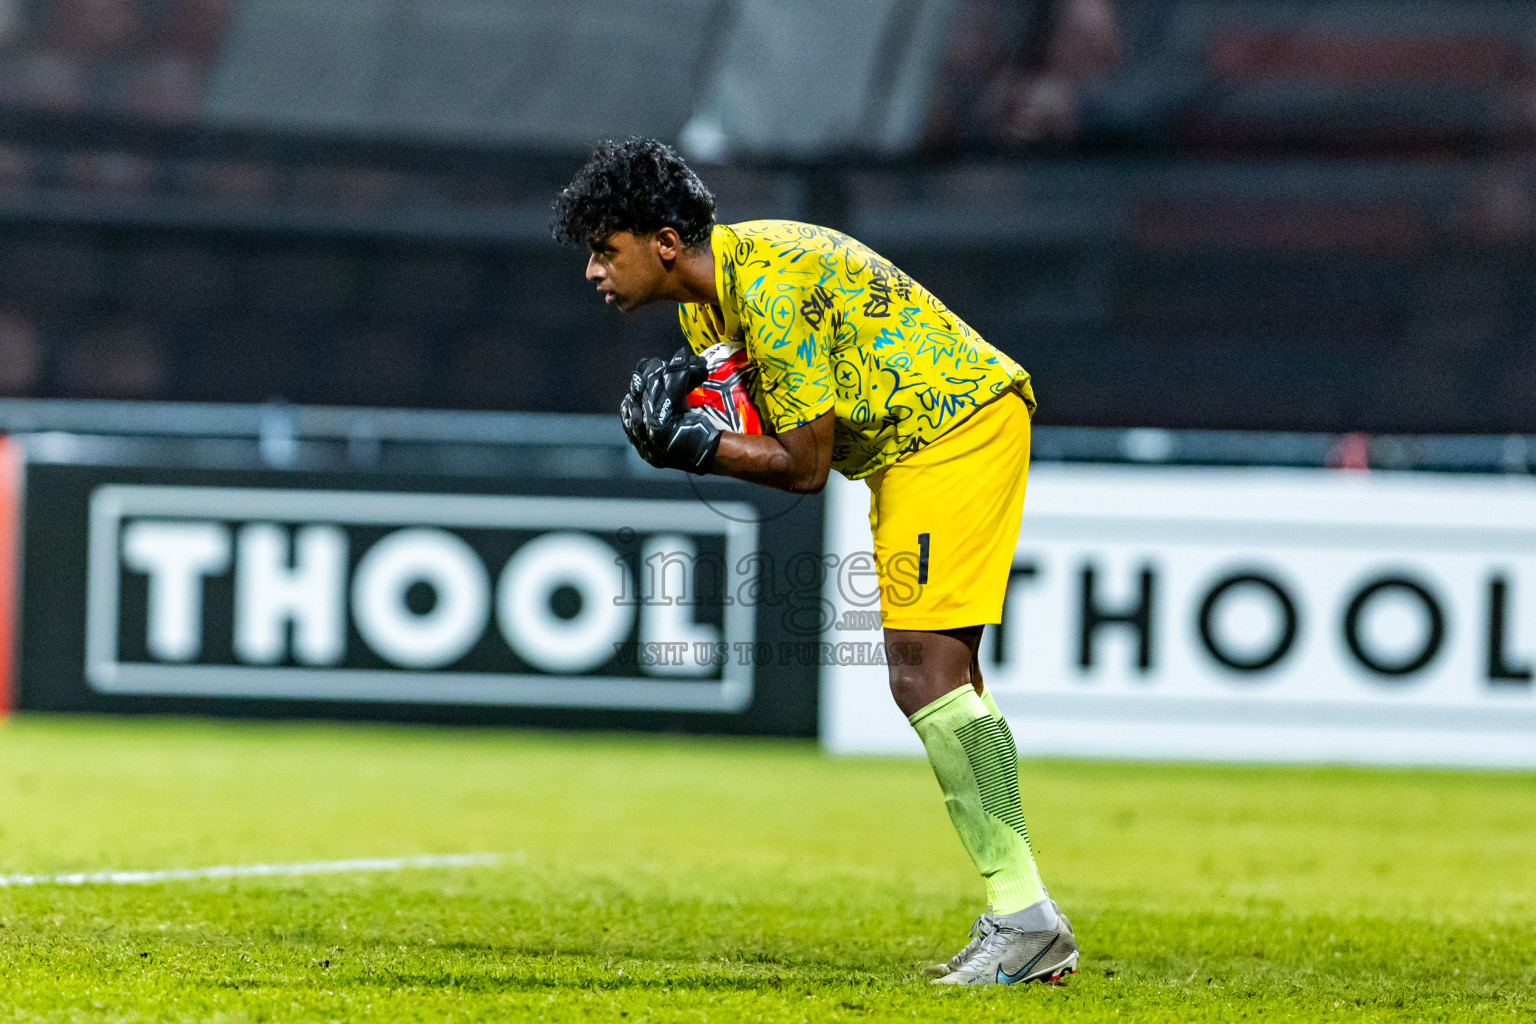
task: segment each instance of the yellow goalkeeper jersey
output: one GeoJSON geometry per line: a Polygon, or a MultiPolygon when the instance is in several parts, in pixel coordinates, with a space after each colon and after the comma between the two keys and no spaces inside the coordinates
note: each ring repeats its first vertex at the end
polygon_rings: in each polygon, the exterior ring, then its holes
{"type": "Polygon", "coordinates": [[[852,479],[861,479],[933,442],[994,397],[1013,387],[1019,390],[1032,413],[1035,403],[1028,374],[1011,358],[994,348],[920,285],[863,244],[831,229],[790,221],[768,220],[714,226],[711,239],[720,312],[709,304],[681,304],[679,312],[683,333],[695,353],[727,339],[743,343],[758,371],[756,403],[776,433],[784,433],[833,409],[835,414],[832,467],[852,479]]]}

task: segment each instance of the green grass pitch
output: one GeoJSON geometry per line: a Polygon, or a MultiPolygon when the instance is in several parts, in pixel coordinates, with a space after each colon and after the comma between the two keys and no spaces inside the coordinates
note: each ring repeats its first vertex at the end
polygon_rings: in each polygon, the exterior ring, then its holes
{"type": "Polygon", "coordinates": [[[922,761],[828,758],[809,743],[396,728],[18,717],[0,728],[0,873],[143,869],[458,852],[504,852],[498,867],[120,886],[0,888],[0,1021],[943,1021],[1536,1020],[1536,775],[1026,761],[1022,768],[1026,809],[1047,881],[1076,924],[1085,950],[1080,973],[1062,986],[975,990],[935,990],[916,972],[959,946],[982,891],[949,828],[936,786],[922,761]]]}

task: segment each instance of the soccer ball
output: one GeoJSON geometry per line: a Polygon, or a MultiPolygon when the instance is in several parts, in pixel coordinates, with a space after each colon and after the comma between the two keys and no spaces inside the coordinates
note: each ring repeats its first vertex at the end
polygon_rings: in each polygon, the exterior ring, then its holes
{"type": "Polygon", "coordinates": [[[750,363],[745,347],[733,342],[721,342],[699,353],[708,365],[709,376],[703,383],[688,394],[687,399],[691,410],[700,412],[722,430],[750,434],[764,434],[763,420],[753,401],[751,393],[757,382],[757,369],[750,363]]]}

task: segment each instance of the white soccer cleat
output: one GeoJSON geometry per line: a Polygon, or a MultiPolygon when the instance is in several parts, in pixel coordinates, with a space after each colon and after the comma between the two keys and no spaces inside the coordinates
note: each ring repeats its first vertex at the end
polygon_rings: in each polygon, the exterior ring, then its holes
{"type": "Polygon", "coordinates": [[[971,985],[1016,984],[1039,980],[1053,982],[1077,970],[1079,950],[1071,924],[1051,899],[1047,897],[1025,909],[1009,915],[984,914],[973,927],[971,943],[950,962],[951,971],[935,980],[934,984],[966,984],[971,985]]]}

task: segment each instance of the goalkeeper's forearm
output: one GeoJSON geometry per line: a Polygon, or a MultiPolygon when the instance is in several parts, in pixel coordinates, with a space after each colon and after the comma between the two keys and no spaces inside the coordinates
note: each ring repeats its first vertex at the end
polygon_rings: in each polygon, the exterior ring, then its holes
{"type": "Polygon", "coordinates": [[[732,432],[723,433],[710,470],[714,474],[729,476],[793,493],[818,493],[824,488],[830,468],[834,415],[829,412],[808,423],[777,436],[744,434],[732,432]]]}

